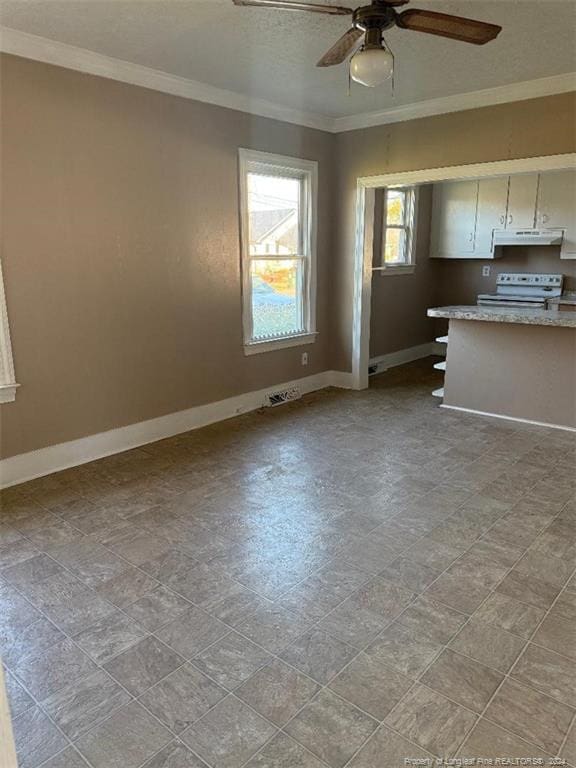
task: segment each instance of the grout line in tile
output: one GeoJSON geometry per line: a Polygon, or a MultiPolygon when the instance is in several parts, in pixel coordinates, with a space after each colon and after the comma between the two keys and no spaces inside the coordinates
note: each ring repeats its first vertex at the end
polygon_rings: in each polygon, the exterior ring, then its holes
{"type": "MultiPolygon", "coordinates": [[[[535,635],[542,624],[545,620],[556,603],[565,590],[567,584],[576,570],[576,568],[567,580],[564,586],[550,605],[545,614],[528,639],[522,651],[518,656],[490,698],[480,715],[479,719],[483,718],[489,707],[506,681],[510,679],[514,670],[520,659],[524,654],[531,640],[535,635]]],[[[562,702],[530,685],[522,683],[526,687],[537,692],[541,695],[547,696],[560,703],[573,709],[575,708],[562,702]]],[[[461,749],[466,739],[464,739],[458,749],[461,749]]],[[[543,748],[539,745],[535,744],[536,747],[543,748]]],[[[567,736],[569,729],[564,736],[567,736]]]]}
{"type": "Polygon", "coordinates": [[[11,675],[15,678],[33,702],[33,704],[18,716],[13,718],[14,721],[27,712],[34,706],[43,714],[64,739],[66,742],[66,748],[72,744],[72,742],[59,726],[44,709],[36,698],[20,678],[11,670],[9,670],[11,675]]]}
{"type": "MultiPolygon", "coordinates": [[[[324,567],[325,567],[324,565],[319,568],[314,570],[306,576],[304,577],[303,581],[304,581],[308,578],[315,573],[316,573],[324,567]]],[[[378,575],[376,574],[369,574],[367,580],[368,581],[375,578],[378,575]]],[[[356,658],[358,654],[359,653],[361,652],[360,649],[356,648],[355,649],[357,652],[354,658],[356,658]]],[[[322,618],[317,620],[312,626],[316,626],[314,625],[318,623],[324,618],[324,615],[322,618]]],[[[452,511],[445,519],[447,519],[454,514],[454,511],[452,511]]],[[[399,557],[404,555],[406,551],[405,549],[403,552],[399,553],[399,557]]],[[[112,604],[115,609],[117,610],[121,610],[119,607],[112,604]]],[[[129,561],[127,561],[131,567],[136,567],[133,563],[129,563],[129,561]]],[[[349,594],[347,597],[343,598],[342,602],[350,596],[349,594]]],[[[479,538],[481,538],[481,536],[485,535],[486,532],[483,532],[479,538]]],[[[88,586],[82,582],[79,579],[80,583],[84,584],[84,586],[88,586]]],[[[149,634],[153,634],[155,633],[150,633],[144,626],[144,629],[149,632],[149,634]]],[[[232,628],[236,631],[238,631],[236,627],[232,628]]],[[[303,673],[299,670],[296,670],[301,674],[303,673]]],[[[251,614],[247,614],[246,618],[248,618],[248,615],[252,615],[251,614]]],[[[331,560],[335,555],[333,553],[331,560]]],[[[309,631],[310,628],[308,628],[308,629],[304,631],[309,631]]],[[[369,537],[369,533],[365,535],[369,537]]],[[[427,534],[423,534],[423,535],[421,538],[426,535],[427,534]]],[[[448,567],[449,567],[454,563],[451,563],[448,567]]],[[[278,596],[277,595],[276,600],[278,600],[278,596]]],[[[266,650],[269,654],[269,650],[268,652],[267,649],[263,649],[266,650]]],[[[354,660],[352,658],[350,663],[354,660]]],[[[287,663],[283,661],[285,660],[281,660],[284,662],[282,663],[287,663]]],[[[242,586],[246,588],[243,584],[242,586]]],[[[255,592],[257,593],[255,594],[261,594],[259,593],[255,592]]],[[[353,594],[354,594],[354,592],[350,593],[353,594]]],[[[248,588],[251,592],[250,588],[248,588]]],[[[398,514],[401,515],[401,513],[398,514]]],[[[398,516],[397,514],[396,518],[398,516]]],[[[149,532],[147,531],[146,531],[147,533],[149,532]]],[[[479,539],[475,540],[478,541],[478,540],[479,539]]],[[[473,545],[474,544],[470,545],[473,546],[473,545]]],[[[186,598],[185,598],[186,600],[188,599],[186,598]]],[[[338,606],[340,604],[339,602],[338,606]]],[[[154,630],[157,631],[157,630],[158,629],[154,630]]],[[[253,642],[252,639],[251,642],[253,642]]],[[[508,513],[503,513],[506,514],[508,513]]],[[[466,553],[461,553],[464,554],[466,553]]],[[[442,601],[437,601],[440,602],[442,601]]],[[[238,633],[241,634],[243,633],[238,633]]],[[[246,638],[249,639],[251,638],[246,638]]],[[[324,688],[326,687],[325,685],[324,688]]],[[[423,495],[425,495],[424,493],[423,495]]],[[[463,503],[465,503],[464,501],[463,503]]],[[[443,522],[442,520],[441,522],[443,522]]],[[[476,543],[475,541],[474,543],[476,543]]],[[[105,546],[104,544],[103,546],[105,546]]],[[[466,551],[468,551],[467,549],[466,551]]],[[[115,552],[114,554],[116,554],[115,552]]],[[[459,559],[458,557],[457,559],[459,559]]],[[[75,578],[77,578],[76,576],[75,578]]],[[[229,576],[228,578],[230,578],[229,576]]],[[[301,583],[300,581],[299,583],[301,583]]],[[[88,588],[90,588],[89,586],[88,588]]],[[[416,597],[415,599],[417,599],[416,597]]],[[[392,623],[391,621],[390,623],[392,623]]],[[[66,634],[65,632],[64,634],[66,634]]],[[[222,639],[221,637],[220,639],[222,639]]],[[[160,682],[159,680],[158,682],[160,682]]],[[[349,701],[348,703],[350,703],[349,701]]],[[[193,606],[193,603],[192,604],[193,606]]]]}
{"type": "MultiPolygon", "coordinates": [[[[161,726],[167,730],[172,734],[172,731],[168,728],[151,712],[142,704],[142,702],[123,686],[122,683],[108,673],[108,672],[103,666],[103,665],[96,662],[93,662],[98,668],[103,671],[111,677],[128,695],[131,699],[124,706],[128,706],[128,704],[136,702],[152,716],[161,726]]],[[[45,710],[41,703],[33,697],[28,689],[14,672],[11,669],[10,671],[26,691],[31,697],[36,705],[41,711],[53,724],[64,737],[68,743],[68,745],[72,745],[75,743],[67,737],[59,727],[52,719],[45,710]]],[[[101,725],[112,717],[114,712],[122,707],[117,707],[102,720],[92,726],[85,731],[79,736],[77,740],[83,737],[90,732],[101,725]]],[[[64,635],[66,639],[70,640],[80,651],[86,655],[85,653],[76,642],[73,637],[59,627],[58,628],[64,635]]],[[[169,676],[186,665],[188,662],[186,659],[183,663],[153,684],[155,685],[161,682],[169,676]]],[[[50,621],[49,617],[45,615],[43,611],[39,609],[37,609],[44,617],[50,621]]],[[[79,679],[83,680],[91,674],[94,674],[90,673],[79,679]]],[[[154,686],[150,686],[147,690],[141,693],[140,696],[148,690],[154,686]]],[[[68,686],[63,686],[58,690],[62,690],[68,686]]],[[[91,763],[85,758],[84,758],[89,765],[91,766],[91,763]]],[[[149,758],[145,759],[148,760],[149,758]]]]}
{"type": "Polygon", "coordinates": [[[90,765],[83,757],[78,751],[75,747],[73,743],[71,743],[65,747],[35,767],[38,768],[43,768],[52,760],[62,755],[66,750],[71,749],[79,756],[82,761],[86,763],[86,765],[90,765]]]}
{"type": "MultiPolygon", "coordinates": [[[[512,670],[521,654],[523,653],[529,642],[529,638],[525,643],[523,648],[513,666],[505,676],[495,691],[490,700],[480,715],[459,703],[454,701],[444,694],[440,694],[442,695],[453,703],[473,713],[477,718],[476,723],[484,714],[492,700],[496,695],[512,670]]],[[[458,630],[458,635],[466,627],[474,615],[482,606],[491,595],[495,592],[497,587],[507,576],[513,569],[524,555],[526,550],[525,550],[510,567],[499,582],[476,608],[475,610],[458,630]]],[[[447,646],[443,646],[439,652],[432,660],[422,671],[419,675],[417,680],[405,694],[399,702],[395,706],[388,715],[389,716],[402,702],[418,684],[422,685],[420,681],[427,671],[436,661],[447,646]]],[[[428,585],[426,589],[422,594],[425,594],[435,582],[438,579],[454,564],[452,564],[440,574],[432,583],[428,585]]],[[[453,562],[457,562],[461,558],[465,556],[478,540],[478,538],[469,548],[466,552],[461,555],[453,562]]],[[[471,730],[470,729],[454,754],[457,754],[462,747],[471,730]]],[[[499,518],[481,535],[483,536],[502,518],[499,518]]],[[[558,513],[559,515],[566,505],[565,504],[558,513]]],[[[561,593],[561,591],[554,602],[555,603],[561,593]]],[[[549,526],[544,526],[541,530],[546,530],[544,529],[549,526]]],[[[567,584],[571,577],[571,575],[566,581],[567,584]]],[[[540,625],[535,629],[533,635],[537,630],[540,625]]],[[[543,616],[542,621],[547,617],[543,616]]],[[[550,605],[549,611],[552,607],[550,605]]]]}
{"type": "MultiPolygon", "coordinates": [[[[351,658],[350,664],[357,656],[359,652],[360,654],[360,651],[357,651],[357,652],[353,658],[352,660],[351,658]]],[[[295,668],[293,668],[301,674],[304,674],[300,671],[302,670],[298,670],[295,668]]],[[[219,640],[215,641],[215,643],[214,644],[218,642],[224,638],[219,638],[219,640]]],[[[157,680],[159,681],[156,681],[155,685],[161,682],[161,680],[157,680]]],[[[332,681],[330,680],[326,685],[325,687],[324,685],[324,688],[328,686],[327,685],[332,681]]],[[[171,673],[176,671],[177,670],[174,670],[170,673],[168,674],[173,674],[171,673]]],[[[270,653],[266,650],[268,649],[262,649],[264,650],[268,653],[270,653]]],[[[242,635],[242,633],[237,633],[243,636],[244,637],[246,636],[242,635]]],[[[277,727],[273,724],[272,723],[270,724],[275,726],[273,727],[277,727]]],[[[250,640],[250,638],[245,638],[248,640],[250,640]]],[[[138,702],[142,705],[140,706],[143,706],[141,702],[138,702]]],[[[200,653],[204,652],[202,651],[198,652],[200,653]]],[[[191,658],[190,662],[192,660],[191,658]]],[[[318,694],[320,692],[319,690],[318,694]]],[[[290,666],[292,665],[287,665],[290,666]]],[[[261,666],[260,669],[262,668],[261,666]]],[[[217,681],[212,681],[215,682],[217,681]]],[[[318,681],[313,681],[316,682],[318,681]]],[[[137,700],[139,699],[134,699],[137,700]]],[[[146,709],[145,706],[144,708],[146,709]]],[[[152,632],[151,634],[153,634],[152,632]]],[[[229,632],[228,634],[230,634],[229,632]]],[[[251,642],[253,642],[252,640],[251,642]]],[[[213,645],[212,643],[211,645],[213,645]]],[[[260,645],[259,647],[261,647],[260,645]]],[[[205,650],[204,648],[203,650],[205,650]]],[[[355,650],[357,650],[356,648],[355,650]]],[[[278,658],[277,656],[276,658],[278,658]]],[[[281,661],[283,661],[282,659],[281,661]]],[[[267,661],[266,663],[268,663],[267,661]]],[[[284,663],[286,663],[285,661],[284,663]]],[[[98,666],[100,666],[99,664],[98,666]]],[[[182,664],[181,666],[183,666],[182,664]]],[[[341,671],[343,671],[342,669],[341,671]]],[[[163,677],[162,679],[164,679],[163,677]]],[[[322,688],[321,690],[323,690],[322,688]]],[[[307,703],[309,703],[308,701],[307,703]]],[[[43,709],[42,711],[44,711],[43,709]]]]}
{"type": "Polygon", "coordinates": [[[569,737],[573,728],[576,728],[576,711],[563,739],[557,754],[561,756],[563,752],[569,737]]]}

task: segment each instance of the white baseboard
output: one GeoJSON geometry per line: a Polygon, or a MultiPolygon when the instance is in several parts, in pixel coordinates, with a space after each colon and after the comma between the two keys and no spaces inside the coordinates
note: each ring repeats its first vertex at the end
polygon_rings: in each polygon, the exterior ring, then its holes
{"type": "Polygon", "coordinates": [[[535,426],[571,432],[576,432],[576,427],[572,427],[550,423],[543,422],[525,419],[517,417],[508,416],[461,407],[448,405],[443,402],[439,407],[451,410],[457,411],[474,415],[488,417],[502,420],[515,422],[535,426]]]}
{"type": "Polygon", "coordinates": [[[434,341],[401,350],[372,358],[369,361],[370,366],[376,366],[378,374],[390,368],[405,364],[420,359],[434,355],[440,355],[444,356],[446,351],[446,346],[438,343],[434,341]]]}
{"type": "Polygon", "coordinates": [[[351,372],[337,371],[331,371],[327,373],[329,373],[330,382],[329,386],[345,389],[354,389],[354,384],[353,375],[351,372]]]}
{"type": "Polygon", "coordinates": [[[351,374],[337,371],[326,371],[290,382],[273,385],[264,389],[243,394],[217,402],[199,406],[134,424],[7,458],[0,461],[0,488],[8,487],[147,444],[239,415],[263,407],[267,393],[291,387],[298,387],[305,394],[331,386],[346,388],[351,387],[351,374]]]}

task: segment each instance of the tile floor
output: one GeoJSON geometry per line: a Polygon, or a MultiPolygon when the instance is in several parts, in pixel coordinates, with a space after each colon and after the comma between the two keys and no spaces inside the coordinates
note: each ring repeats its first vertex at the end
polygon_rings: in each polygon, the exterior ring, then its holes
{"type": "Polygon", "coordinates": [[[442,411],[428,393],[438,384],[428,360],[377,376],[367,392],[324,391],[282,408],[252,414],[3,491],[0,531],[0,653],[5,664],[21,768],[327,768],[398,768],[408,758],[455,757],[555,757],[576,766],[576,435],[442,411]]]}

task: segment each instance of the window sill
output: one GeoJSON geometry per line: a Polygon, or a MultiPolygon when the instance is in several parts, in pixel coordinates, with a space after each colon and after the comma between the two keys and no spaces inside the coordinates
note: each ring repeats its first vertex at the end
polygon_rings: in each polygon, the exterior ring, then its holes
{"type": "Polygon", "coordinates": [[[311,344],[315,342],[317,333],[307,333],[271,340],[247,343],[244,346],[244,353],[246,356],[299,346],[311,344]]]}
{"type": "Polygon", "coordinates": [[[21,385],[15,383],[10,384],[0,385],[0,403],[6,403],[15,401],[16,397],[16,389],[21,385]]]}
{"type": "Polygon", "coordinates": [[[373,271],[378,271],[382,276],[391,275],[399,275],[401,274],[406,275],[415,273],[416,265],[399,265],[397,266],[379,267],[374,269],[373,271]]]}

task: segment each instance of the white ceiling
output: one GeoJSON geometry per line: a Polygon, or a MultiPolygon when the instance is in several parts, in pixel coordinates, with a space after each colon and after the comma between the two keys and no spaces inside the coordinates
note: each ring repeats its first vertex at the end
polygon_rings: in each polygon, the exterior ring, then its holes
{"type": "MultiPolygon", "coordinates": [[[[315,62],[350,25],[349,18],[233,6],[232,0],[2,0],[0,15],[1,25],[224,89],[299,110],[336,117],[367,113],[433,99],[576,71],[576,1],[567,0],[414,0],[409,7],[421,7],[500,24],[504,28],[498,39],[481,47],[394,28],[385,35],[396,57],[395,93],[389,85],[371,90],[354,84],[349,94],[346,64],[326,69],[315,68],[315,62]]],[[[335,4],[357,5],[345,0],[323,0],[335,4]]]]}

